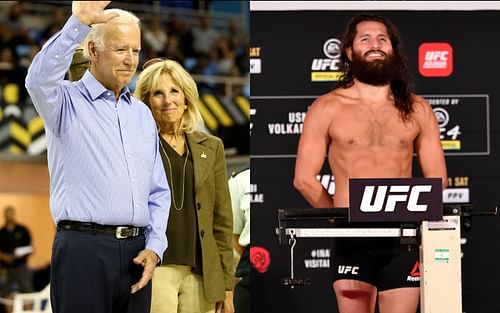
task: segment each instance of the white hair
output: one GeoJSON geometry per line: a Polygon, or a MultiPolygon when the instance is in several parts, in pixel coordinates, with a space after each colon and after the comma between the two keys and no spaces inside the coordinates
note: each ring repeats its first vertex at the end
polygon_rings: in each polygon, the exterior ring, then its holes
{"type": "Polygon", "coordinates": [[[114,9],[110,9],[104,10],[104,14],[115,13],[120,15],[105,23],[96,24],[91,26],[91,30],[85,39],[83,46],[83,53],[86,58],[89,59],[88,43],[93,41],[97,49],[102,50],[104,47],[104,34],[107,26],[112,23],[134,23],[140,26],[140,21],[138,17],[131,12],[120,9],[112,8],[114,9]]]}

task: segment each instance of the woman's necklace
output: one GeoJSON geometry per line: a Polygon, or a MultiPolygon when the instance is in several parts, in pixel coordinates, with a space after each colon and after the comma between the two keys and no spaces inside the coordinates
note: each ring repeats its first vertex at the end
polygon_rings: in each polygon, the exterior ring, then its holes
{"type": "Polygon", "coordinates": [[[172,133],[166,133],[172,136],[172,140],[166,142],[170,143],[168,144],[171,146],[176,150],[179,144],[180,139],[177,139],[183,137],[182,135],[177,135],[177,137],[175,132],[170,132],[172,133]],[[173,141],[173,140],[175,140],[175,145],[173,141]]]}
{"type": "Polygon", "coordinates": [[[175,198],[175,194],[174,187],[172,169],[171,162],[165,149],[164,148],[161,139],[160,141],[159,139],[160,145],[167,159],[169,169],[170,177],[170,182],[172,193],[171,191],[173,203],[175,210],[180,211],[182,210],[184,202],[185,188],[186,166],[189,155],[189,150],[185,141],[184,145],[185,143],[186,152],[186,156],[183,167],[182,189],[181,202],[180,207],[177,206],[175,198]]]}

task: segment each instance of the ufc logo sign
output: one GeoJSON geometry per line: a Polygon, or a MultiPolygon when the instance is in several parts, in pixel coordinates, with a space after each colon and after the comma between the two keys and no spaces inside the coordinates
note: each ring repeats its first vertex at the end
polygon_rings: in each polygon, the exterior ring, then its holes
{"type": "Polygon", "coordinates": [[[442,178],[427,178],[361,179],[358,178],[354,179],[349,179],[349,202],[348,213],[350,222],[420,222],[424,220],[433,221],[442,219],[443,214],[442,201],[443,203],[442,182],[442,178]]]}
{"type": "Polygon", "coordinates": [[[339,62],[341,62],[337,59],[313,59],[312,65],[311,68],[313,70],[328,70],[326,69],[333,70],[338,70],[339,68],[339,62]]]}
{"type": "Polygon", "coordinates": [[[358,273],[359,267],[355,266],[351,266],[339,265],[338,268],[338,273],[341,274],[347,274],[352,273],[353,275],[357,275],[358,273]]]}
{"type": "Polygon", "coordinates": [[[448,59],[448,57],[449,51],[427,51],[425,55],[425,60],[428,61],[447,61],[448,59]]]}
{"type": "Polygon", "coordinates": [[[443,42],[425,42],[420,45],[418,51],[418,61],[420,74],[425,77],[445,77],[450,76],[453,72],[453,47],[449,43],[443,42]]]}
{"type": "Polygon", "coordinates": [[[418,204],[419,197],[422,192],[432,192],[432,185],[424,185],[408,186],[401,185],[399,186],[365,186],[361,202],[360,209],[363,212],[379,212],[383,211],[388,212],[395,212],[396,203],[401,202],[406,202],[406,207],[409,212],[425,212],[429,206],[425,204],[418,204]]]}

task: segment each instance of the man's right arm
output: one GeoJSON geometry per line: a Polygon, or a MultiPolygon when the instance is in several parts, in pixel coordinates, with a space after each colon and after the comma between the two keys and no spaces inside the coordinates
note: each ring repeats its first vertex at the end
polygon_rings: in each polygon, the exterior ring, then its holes
{"type": "Polygon", "coordinates": [[[29,68],[26,80],[26,87],[35,107],[44,120],[45,125],[55,133],[65,128],[61,121],[62,107],[67,99],[61,86],[65,75],[71,63],[74,51],[85,38],[90,31],[90,25],[101,23],[105,23],[117,16],[117,13],[111,13],[105,14],[104,9],[111,1],[73,1],[72,6],[72,15],[68,20],[61,31],[56,34],[45,43],[41,51],[36,55],[29,68]]]}
{"type": "Polygon", "coordinates": [[[26,79],[26,87],[35,107],[44,120],[45,124],[54,132],[60,120],[61,108],[64,98],[63,90],[61,86],[65,75],[70,65],[74,51],[81,41],[83,41],[90,30],[90,27],[81,23],[76,17],[71,16],[64,26],[62,30],[55,35],[46,42],[42,49],[35,57],[30,65],[26,79]]]}
{"type": "Polygon", "coordinates": [[[294,185],[313,208],[329,208],[333,206],[333,201],[331,197],[316,178],[320,171],[324,163],[327,150],[330,141],[328,131],[330,116],[327,112],[326,100],[323,97],[318,99],[312,104],[307,113],[304,123],[302,133],[300,137],[295,167],[294,185]]]}

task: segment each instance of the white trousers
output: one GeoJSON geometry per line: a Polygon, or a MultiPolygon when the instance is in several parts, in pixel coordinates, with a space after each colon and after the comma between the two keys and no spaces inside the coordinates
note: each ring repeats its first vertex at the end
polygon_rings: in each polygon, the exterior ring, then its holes
{"type": "Polygon", "coordinates": [[[191,266],[175,265],[168,265],[156,268],[152,281],[152,294],[151,313],[214,313],[216,303],[207,302],[204,295],[202,276],[192,273],[191,266]]]}

